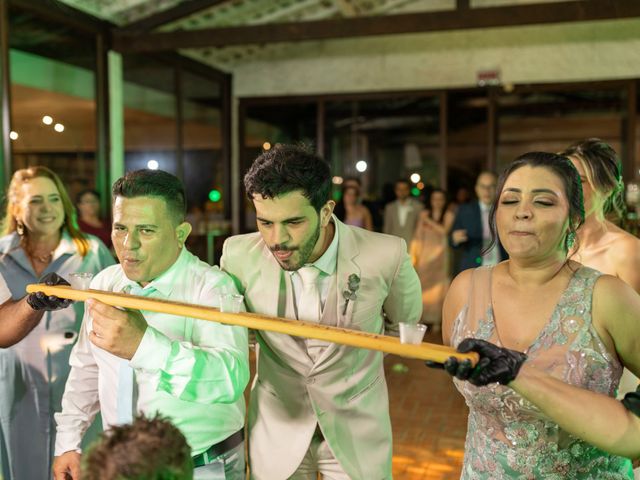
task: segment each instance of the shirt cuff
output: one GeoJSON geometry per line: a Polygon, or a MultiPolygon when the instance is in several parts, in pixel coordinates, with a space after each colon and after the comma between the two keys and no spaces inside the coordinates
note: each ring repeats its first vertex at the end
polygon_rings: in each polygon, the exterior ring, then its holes
{"type": "Polygon", "coordinates": [[[81,437],[78,436],[76,432],[59,432],[59,430],[56,434],[55,447],[54,452],[54,456],[59,456],[69,451],[75,451],[81,453],[82,451],[80,447],[81,445],[81,437]]]}
{"type": "Polygon", "coordinates": [[[157,371],[163,368],[171,352],[171,340],[166,336],[151,326],[147,326],[145,333],[134,355],[129,363],[132,368],[150,371],[157,371]]]}

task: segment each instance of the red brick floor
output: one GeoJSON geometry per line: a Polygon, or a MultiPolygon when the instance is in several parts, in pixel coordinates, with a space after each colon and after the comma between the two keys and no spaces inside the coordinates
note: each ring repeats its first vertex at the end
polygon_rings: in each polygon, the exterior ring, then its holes
{"type": "MultiPolygon", "coordinates": [[[[390,397],[390,410],[393,432],[393,480],[459,480],[462,462],[468,410],[462,398],[454,387],[450,377],[444,372],[427,368],[422,361],[402,358],[389,354],[385,359],[385,368],[390,397]]],[[[439,335],[427,334],[425,342],[440,343],[439,335]]],[[[252,377],[254,372],[255,355],[252,350],[251,357],[252,377]]]]}
{"type": "MultiPolygon", "coordinates": [[[[427,368],[422,361],[406,359],[391,355],[385,358],[385,368],[390,397],[390,409],[393,432],[393,475],[395,480],[458,480],[460,476],[464,446],[468,410],[448,375],[443,372],[427,368]]],[[[431,334],[425,341],[439,343],[438,336],[431,334]]]]}

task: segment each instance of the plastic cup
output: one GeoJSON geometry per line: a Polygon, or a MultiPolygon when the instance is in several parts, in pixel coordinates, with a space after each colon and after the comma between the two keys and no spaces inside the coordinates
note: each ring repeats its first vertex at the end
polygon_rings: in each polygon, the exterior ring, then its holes
{"type": "Polygon", "coordinates": [[[228,294],[220,294],[220,311],[230,313],[239,313],[244,299],[243,295],[237,294],[228,294]]]}
{"type": "Polygon", "coordinates": [[[89,289],[90,284],[93,277],[93,273],[83,272],[76,272],[69,275],[70,284],[73,289],[84,290],[89,289]]]}
{"type": "Polygon", "coordinates": [[[404,344],[421,344],[426,331],[427,330],[427,326],[423,324],[415,324],[403,322],[399,322],[400,338],[400,342],[404,344]]]}

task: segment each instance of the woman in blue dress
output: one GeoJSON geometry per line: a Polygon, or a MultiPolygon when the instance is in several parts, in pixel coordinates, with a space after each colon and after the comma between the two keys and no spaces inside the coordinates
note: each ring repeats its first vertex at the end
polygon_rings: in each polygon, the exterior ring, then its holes
{"type": "MultiPolygon", "coordinates": [[[[60,410],[60,403],[69,369],[68,361],[83,315],[83,303],[78,303],[56,311],[34,312],[34,309],[49,310],[56,307],[55,297],[49,306],[48,299],[25,295],[26,284],[37,283],[42,276],[55,272],[63,278],[74,272],[96,273],[115,262],[102,242],[95,237],[83,235],[75,224],[73,206],[59,177],[49,169],[37,166],[16,171],[12,178],[7,195],[6,213],[3,224],[5,235],[0,238],[0,317],[2,321],[1,337],[0,362],[0,453],[1,477],[5,480],[37,480],[50,478],[55,429],[53,422],[53,413],[60,410]]],[[[63,301],[59,306],[67,306],[63,301]]]]}

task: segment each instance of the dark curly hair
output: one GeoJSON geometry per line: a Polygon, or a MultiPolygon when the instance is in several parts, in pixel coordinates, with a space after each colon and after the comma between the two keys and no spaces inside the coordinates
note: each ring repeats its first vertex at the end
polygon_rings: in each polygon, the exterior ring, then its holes
{"type": "Polygon", "coordinates": [[[258,156],[244,177],[244,184],[247,195],[252,200],[254,195],[258,194],[266,198],[274,198],[295,191],[301,191],[318,213],[322,207],[330,198],[331,190],[331,174],[329,166],[324,160],[312,152],[308,147],[300,145],[276,144],[275,146],[258,156]]]}
{"type": "Polygon", "coordinates": [[[100,438],[90,446],[82,461],[82,480],[184,480],[193,478],[193,466],[190,448],[183,434],[168,420],[156,414],[154,418],[137,417],[133,423],[113,427],[101,434],[100,438]]]}
{"type": "MultiPolygon", "coordinates": [[[[529,152],[520,156],[507,166],[498,179],[496,196],[490,212],[489,219],[492,241],[483,251],[483,255],[496,245],[498,237],[495,219],[501,193],[506,181],[513,172],[525,166],[546,168],[558,176],[562,181],[569,205],[569,233],[572,233],[575,240],[574,251],[577,250],[577,230],[584,223],[585,215],[581,180],[578,171],[569,159],[565,156],[557,154],[544,152],[529,152]]],[[[569,251],[568,234],[565,238],[565,251],[569,251]]]]}

